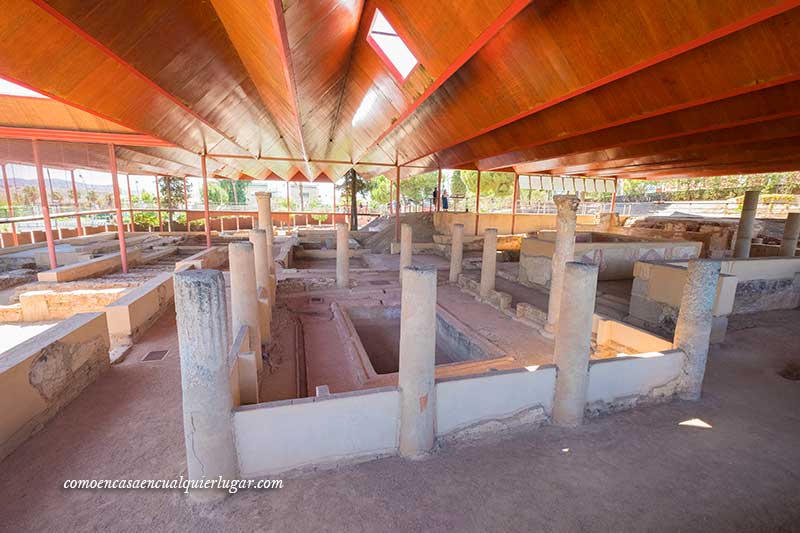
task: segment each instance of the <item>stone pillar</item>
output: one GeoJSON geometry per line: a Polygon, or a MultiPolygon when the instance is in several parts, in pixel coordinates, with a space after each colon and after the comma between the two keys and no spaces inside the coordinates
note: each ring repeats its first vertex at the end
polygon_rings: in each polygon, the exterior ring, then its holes
{"type": "MultiPolygon", "coordinates": [[[[235,479],[237,475],[237,460],[233,428],[233,398],[231,390],[227,357],[230,341],[224,279],[221,272],[214,270],[189,270],[174,274],[175,301],[181,370],[182,398],[185,442],[189,479],[235,479]]],[[[190,492],[190,498],[201,501],[211,501],[223,498],[227,492],[216,489],[197,489],[190,492]]]]}
{"type": "Polygon", "coordinates": [[[485,230],[484,235],[482,262],[480,285],[480,296],[483,298],[487,297],[490,291],[494,290],[495,286],[496,268],[497,229],[491,228],[485,230]]]}
{"type": "Polygon", "coordinates": [[[546,337],[553,338],[559,318],[565,264],[574,260],[576,220],[579,201],[575,195],[558,195],[553,197],[557,208],[556,242],[554,252],[551,262],[551,273],[547,320],[543,333],[546,337]]]}
{"type": "Polygon", "coordinates": [[[259,319],[262,343],[268,344],[271,336],[271,311],[273,300],[271,281],[268,259],[268,255],[267,234],[265,230],[259,229],[255,229],[250,232],[249,239],[253,246],[255,265],[255,271],[257,290],[257,296],[260,300],[262,292],[268,297],[266,304],[259,301],[259,307],[261,311],[259,319]]]}
{"type": "Polygon", "coordinates": [[[407,267],[402,270],[401,323],[399,354],[399,373],[398,382],[401,393],[401,411],[399,449],[401,456],[413,458],[432,450],[435,436],[434,429],[435,397],[434,381],[436,330],[437,269],[428,265],[419,267],[407,267]]]}
{"type": "Polygon", "coordinates": [[[259,305],[258,301],[254,251],[253,244],[246,242],[229,243],[229,256],[231,295],[232,329],[234,337],[242,326],[248,326],[251,351],[255,352],[258,365],[258,372],[263,370],[261,329],[259,317],[259,305]]]}
{"type": "Polygon", "coordinates": [[[683,290],[673,343],[675,348],[682,350],[686,355],[682,372],[680,398],[688,400],[698,400],[701,394],[713,322],[713,311],[716,298],[720,267],[720,261],[698,260],[690,260],[688,266],[688,275],[683,290]]]}
{"type": "Polygon", "coordinates": [[[582,424],[585,407],[589,375],[588,370],[592,327],[598,272],[597,265],[567,262],[564,271],[564,288],[561,294],[561,304],[570,310],[561,315],[556,328],[554,358],[558,370],[553,412],[553,423],[561,426],[574,427],[582,424]]]}
{"type": "Polygon", "coordinates": [[[336,223],[336,276],[338,288],[349,288],[349,236],[348,225],[345,223],[336,223]]]}
{"type": "Polygon", "coordinates": [[[788,214],[785,222],[783,236],[781,246],[780,255],[786,257],[794,257],[795,255],[799,236],[800,238],[800,213],[796,212],[788,214]]]}
{"type": "Polygon", "coordinates": [[[413,238],[412,227],[408,224],[402,224],[401,227],[400,252],[399,273],[400,280],[402,284],[403,272],[403,268],[412,266],[413,244],[413,238]]]}
{"type": "Polygon", "coordinates": [[[463,224],[454,224],[453,226],[451,238],[451,257],[449,277],[449,281],[452,283],[456,283],[462,270],[463,250],[463,242],[464,228],[463,224]]]}
{"type": "Polygon", "coordinates": [[[744,198],[743,207],[737,231],[734,252],[734,258],[748,258],[750,254],[750,250],[754,223],[758,205],[759,195],[759,191],[747,191],[744,198]]]}
{"type": "Polygon", "coordinates": [[[263,229],[272,232],[272,226],[271,199],[272,193],[268,192],[257,192],[255,195],[257,203],[258,215],[258,229],[263,229]]]}

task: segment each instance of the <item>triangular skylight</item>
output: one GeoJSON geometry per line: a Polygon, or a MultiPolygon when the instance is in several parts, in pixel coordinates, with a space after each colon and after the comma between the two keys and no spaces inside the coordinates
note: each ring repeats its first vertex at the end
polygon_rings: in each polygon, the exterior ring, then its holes
{"type": "Polygon", "coordinates": [[[402,39],[390,24],[380,10],[376,9],[367,40],[391,70],[402,82],[418,63],[417,59],[402,39]]]}
{"type": "Polygon", "coordinates": [[[47,99],[48,97],[29,89],[0,78],[0,95],[17,96],[22,96],[26,97],[47,99]]]}

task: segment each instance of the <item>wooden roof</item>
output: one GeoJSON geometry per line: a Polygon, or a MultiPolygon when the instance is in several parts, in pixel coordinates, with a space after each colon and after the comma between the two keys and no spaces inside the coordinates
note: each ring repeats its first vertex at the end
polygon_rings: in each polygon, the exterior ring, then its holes
{"type": "Polygon", "coordinates": [[[197,175],[200,154],[207,153],[212,174],[233,179],[325,179],[341,177],[352,165],[367,176],[396,171],[391,165],[402,164],[401,177],[437,168],[504,169],[524,173],[645,178],[798,170],[800,160],[800,0],[729,0],[620,2],[616,0],[273,0],[143,0],[135,3],[106,0],[6,0],[0,18],[0,77],[44,93],[52,99],[0,96],[0,137],[17,137],[0,143],[0,157],[22,162],[29,155],[22,140],[26,129],[53,130],[46,152],[62,164],[103,165],[103,139],[114,139],[122,166],[133,171],[197,175]],[[378,8],[420,63],[402,80],[366,40],[378,8]]]}

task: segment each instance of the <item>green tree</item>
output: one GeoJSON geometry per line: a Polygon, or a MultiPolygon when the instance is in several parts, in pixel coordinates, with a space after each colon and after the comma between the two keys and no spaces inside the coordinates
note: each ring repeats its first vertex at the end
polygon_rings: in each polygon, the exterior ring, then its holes
{"type": "Polygon", "coordinates": [[[218,183],[220,187],[225,193],[226,200],[221,203],[243,204],[247,202],[247,190],[252,182],[245,180],[220,180],[218,183]]]}

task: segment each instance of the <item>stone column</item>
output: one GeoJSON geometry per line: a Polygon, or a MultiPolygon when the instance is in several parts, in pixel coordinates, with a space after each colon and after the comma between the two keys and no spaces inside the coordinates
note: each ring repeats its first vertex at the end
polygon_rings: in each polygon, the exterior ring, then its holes
{"type": "Polygon", "coordinates": [[[480,296],[483,298],[487,297],[490,291],[494,290],[495,285],[496,269],[497,229],[491,228],[485,230],[484,235],[482,262],[480,285],[480,296]]]}
{"type": "Polygon", "coordinates": [[[759,195],[759,191],[747,191],[744,198],[743,207],[738,227],[737,232],[734,250],[734,258],[745,258],[749,257],[754,223],[758,205],[759,195]]]}
{"type": "Polygon", "coordinates": [[[794,257],[795,255],[798,242],[798,238],[800,238],[800,213],[794,212],[788,214],[785,223],[781,246],[780,255],[786,257],[794,257]]]}
{"type": "Polygon", "coordinates": [[[431,450],[435,439],[434,426],[435,400],[434,378],[435,366],[437,277],[436,268],[429,266],[419,267],[407,267],[402,270],[401,323],[399,354],[399,373],[398,382],[401,393],[401,411],[399,449],[401,456],[411,458],[419,456],[431,450]]]}
{"type": "Polygon", "coordinates": [[[561,315],[556,328],[554,358],[558,370],[553,412],[553,423],[560,426],[574,427],[582,424],[585,407],[589,376],[588,371],[592,327],[598,272],[597,265],[567,262],[564,269],[564,288],[561,294],[561,304],[570,310],[561,315]]]}
{"type": "Polygon", "coordinates": [[[556,240],[554,252],[551,262],[551,273],[547,320],[543,333],[546,337],[553,338],[559,318],[565,264],[574,260],[576,220],[579,201],[575,195],[558,195],[553,197],[557,208],[556,240]]]}
{"type": "MultiPolygon", "coordinates": [[[[185,444],[189,479],[235,479],[237,475],[237,460],[233,428],[233,398],[231,390],[227,357],[230,341],[224,279],[221,272],[214,270],[189,270],[174,274],[175,301],[181,370],[182,398],[185,444]]],[[[189,493],[193,500],[211,501],[223,498],[227,492],[216,489],[196,489],[189,493]]]]}
{"type": "Polygon", "coordinates": [[[338,288],[349,288],[349,232],[347,223],[336,223],[336,276],[338,288]]]}
{"type": "Polygon", "coordinates": [[[402,284],[403,273],[403,269],[412,265],[413,245],[413,238],[412,227],[408,224],[402,224],[401,227],[400,252],[399,273],[400,280],[402,284]]]}
{"type": "Polygon", "coordinates": [[[682,381],[680,397],[687,400],[698,400],[701,394],[713,322],[713,311],[716,298],[720,267],[720,261],[698,260],[690,260],[688,266],[688,275],[683,290],[673,343],[674,347],[683,351],[686,355],[682,372],[682,381]]]}
{"type": "Polygon", "coordinates": [[[230,282],[231,286],[232,329],[234,337],[242,326],[248,326],[251,351],[255,352],[258,365],[258,372],[263,370],[261,329],[259,317],[259,309],[253,244],[246,242],[229,243],[230,282]]]}
{"type": "Polygon", "coordinates": [[[449,276],[449,281],[452,283],[456,283],[462,270],[463,250],[463,242],[464,228],[463,224],[454,224],[453,226],[451,238],[451,258],[449,276]]]}
{"type": "Polygon", "coordinates": [[[273,225],[272,223],[271,200],[272,193],[268,192],[257,192],[255,195],[257,203],[258,215],[258,228],[270,231],[271,233],[273,225]]]}
{"type": "Polygon", "coordinates": [[[268,260],[268,255],[267,234],[265,230],[259,229],[255,229],[250,232],[249,239],[253,246],[255,265],[255,271],[257,290],[257,296],[259,299],[259,307],[261,311],[259,319],[262,343],[268,344],[271,336],[271,310],[273,302],[271,283],[271,278],[268,260]],[[262,293],[267,297],[266,303],[260,301],[262,293]]]}
{"type": "Polygon", "coordinates": [[[274,233],[271,208],[271,199],[272,193],[268,192],[258,192],[255,194],[258,206],[258,229],[266,231],[266,243],[267,247],[266,252],[270,275],[269,286],[269,292],[271,301],[275,301],[276,285],[274,255],[274,233]]]}

